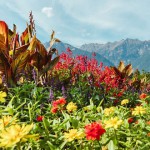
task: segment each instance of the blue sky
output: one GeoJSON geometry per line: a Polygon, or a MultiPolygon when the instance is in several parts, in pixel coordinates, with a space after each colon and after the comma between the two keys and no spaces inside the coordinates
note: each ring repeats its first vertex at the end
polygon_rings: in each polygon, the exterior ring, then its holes
{"type": "Polygon", "coordinates": [[[123,39],[130,38],[144,40],[150,40],[150,13],[149,9],[150,5],[150,0],[0,0],[0,19],[5,21],[11,29],[14,22],[17,26],[17,30],[20,34],[25,28],[29,13],[32,9],[36,25],[37,37],[43,42],[49,41],[52,29],[56,31],[56,37],[62,41],[71,44],[75,46],[79,46],[85,43],[102,43],[111,42],[123,39]]]}

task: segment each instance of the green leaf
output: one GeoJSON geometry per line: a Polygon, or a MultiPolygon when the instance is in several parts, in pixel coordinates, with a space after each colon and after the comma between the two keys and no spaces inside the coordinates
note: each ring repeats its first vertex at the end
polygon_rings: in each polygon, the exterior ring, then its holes
{"type": "Polygon", "coordinates": [[[73,127],[76,128],[78,127],[79,121],[75,119],[71,118],[71,120],[70,120],[72,124],[73,127]]]}
{"type": "Polygon", "coordinates": [[[67,142],[68,141],[65,141],[60,145],[60,149],[63,149],[67,142]]]}
{"type": "Polygon", "coordinates": [[[115,150],[115,147],[113,141],[111,140],[108,145],[108,150],[115,150]]]}
{"type": "Polygon", "coordinates": [[[47,141],[48,147],[49,145],[50,150],[56,150],[56,147],[49,141],[47,141]]]}

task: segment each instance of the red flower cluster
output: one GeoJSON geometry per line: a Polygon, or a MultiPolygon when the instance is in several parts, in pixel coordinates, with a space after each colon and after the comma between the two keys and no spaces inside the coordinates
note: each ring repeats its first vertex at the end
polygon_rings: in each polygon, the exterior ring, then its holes
{"type": "Polygon", "coordinates": [[[93,123],[86,125],[85,128],[86,139],[89,140],[99,140],[101,135],[103,135],[106,131],[102,126],[100,123],[94,122],[93,123]]]}
{"type": "Polygon", "coordinates": [[[51,112],[53,113],[57,113],[57,111],[63,107],[66,103],[66,101],[63,97],[57,100],[52,102],[52,107],[51,112]]]}
{"type": "Polygon", "coordinates": [[[42,122],[44,118],[44,116],[37,116],[36,120],[39,122],[42,122]]]}
{"type": "Polygon", "coordinates": [[[145,99],[147,96],[147,94],[143,93],[138,97],[141,99],[145,99]]]}
{"type": "Polygon", "coordinates": [[[93,57],[89,59],[87,56],[78,55],[78,56],[73,57],[72,52],[69,48],[68,48],[66,52],[63,52],[60,56],[59,62],[55,65],[54,70],[56,74],[59,74],[60,71],[63,78],[66,74],[70,72],[70,68],[72,68],[72,78],[75,83],[74,78],[75,75],[79,75],[79,76],[85,73],[89,72],[92,74],[94,81],[94,85],[99,87],[100,82],[101,83],[104,83],[106,90],[108,91],[113,88],[117,88],[119,85],[119,77],[115,75],[115,73],[113,69],[109,67],[104,67],[102,63],[99,64],[97,60],[95,59],[95,55],[91,56],[93,57]]]}

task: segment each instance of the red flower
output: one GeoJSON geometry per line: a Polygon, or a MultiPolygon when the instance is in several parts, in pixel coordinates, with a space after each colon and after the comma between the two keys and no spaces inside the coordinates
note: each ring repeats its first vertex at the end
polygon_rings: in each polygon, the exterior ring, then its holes
{"type": "Polygon", "coordinates": [[[66,104],[66,101],[63,97],[53,102],[52,105],[55,107],[62,106],[66,104]]]}
{"type": "Polygon", "coordinates": [[[134,122],[134,118],[129,118],[128,121],[129,125],[130,124],[134,122]]]}
{"type": "Polygon", "coordinates": [[[89,140],[99,140],[101,135],[105,133],[106,131],[102,126],[100,123],[94,122],[93,123],[86,125],[85,128],[86,139],[89,140]]]}
{"type": "Polygon", "coordinates": [[[61,105],[65,105],[66,103],[66,101],[63,97],[59,99],[59,104],[61,105]]]}
{"type": "Polygon", "coordinates": [[[57,107],[52,107],[51,111],[53,114],[57,113],[58,109],[57,107]]]}
{"type": "Polygon", "coordinates": [[[42,122],[44,118],[44,116],[37,116],[36,120],[39,122],[42,122]]]}
{"type": "Polygon", "coordinates": [[[147,94],[143,93],[138,97],[141,99],[145,99],[147,96],[147,94]]]}
{"type": "Polygon", "coordinates": [[[124,94],[121,92],[120,92],[116,95],[119,97],[120,97],[124,94]]]}
{"type": "Polygon", "coordinates": [[[114,103],[115,105],[120,101],[116,99],[115,101],[114,99],[114,103]]]}

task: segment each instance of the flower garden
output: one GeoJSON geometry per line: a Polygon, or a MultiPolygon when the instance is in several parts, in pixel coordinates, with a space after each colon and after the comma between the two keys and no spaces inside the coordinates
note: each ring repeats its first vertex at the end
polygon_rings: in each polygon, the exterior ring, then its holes
{"type": "Polygon", "coordinates": [[[83,56],[73,56],[73,52],[69,48],[64,52],[59,55],[59,50],[53,49],[53,43],[61,41],[55,37],[54,30],[51,35],[50,46],[47,51],[44,45],[37,39],[32,14],[31,15],[30,22],[25,30],[19,37],[16,26],[11,30],[5,22],[0,21],[0,148],[3,149],[33,150],[37,149],[52,150],[102,150],[146,150],[150,149],[150,98],[149,94],[150,90],[150,74],[146,72],[133,71],[131,64],[126,65],[121,61],[117,67],[112,67],[104,66],[95,59],[95,54],[90,58],[83,56]]]}

